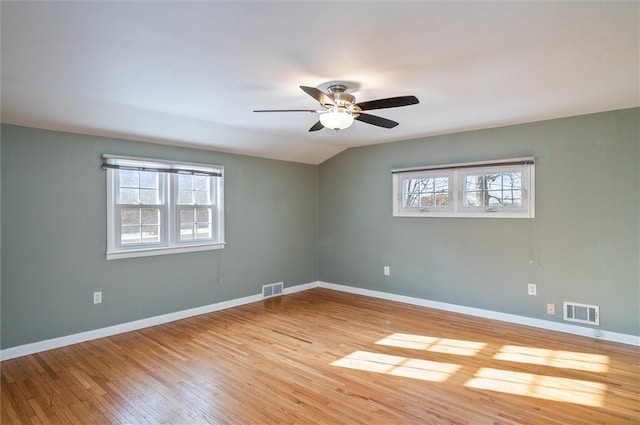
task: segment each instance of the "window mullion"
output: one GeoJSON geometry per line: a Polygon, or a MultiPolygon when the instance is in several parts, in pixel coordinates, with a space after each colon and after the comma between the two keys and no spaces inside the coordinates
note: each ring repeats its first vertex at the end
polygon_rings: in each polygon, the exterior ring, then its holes
{"type": "Polygon", "coordinates": [[[171,246],[176,244],[176,230],[178,211],[176,210],[177,192],[177,175],[164,173],[163,177],[165,189],[164,191],[165,201],[165,232],[167,239],[167,245],[171,246]]]}
{"type": "Polygon", "coordinates": [[[457,214],[460,210],[460,206],[462,203],[462,199],[464,191],[463,187],[461,191],[460,176],[458,170],[453,170],[451,173],[451,178],[452,182],[451,185],[453,208],[453,212],[457,214]]]}
{"type": "Polygon", "coordinates": [[[121,206],[115,203],[114,204],[113,212],[114,228],[110,233],[112,234],[114,239],[113,242],[119,249],[122,245],[121,220],[121,206]]]}

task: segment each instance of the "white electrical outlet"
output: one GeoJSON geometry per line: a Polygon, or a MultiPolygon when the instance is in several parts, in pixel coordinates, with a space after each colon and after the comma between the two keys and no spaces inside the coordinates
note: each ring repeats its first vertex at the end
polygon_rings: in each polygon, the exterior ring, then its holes
{"type": "Polygon", "coordinates": [[[548,304],[547,305],[547,314],[550,315],[555,315],[555,304],[550,303],[548,304]]]}
{"type": "Polygon", "coordinates": [[[384,266],[384,270],[383,271],[385,276],[389,276],[390,274],[390,267],[388,266],[384,266]]]}
{"type": "Polygon", "coordinates": [[[102,292],[100,291],[93,293],[93,304],[98,304],[102,303],[102,292]]]}
{"type": "Polygon", "coordinates": [[[528,295],[532,295],[533,296],[537,295],[537,285],[533,283],[529,283],[528,286],[528,295]]]}

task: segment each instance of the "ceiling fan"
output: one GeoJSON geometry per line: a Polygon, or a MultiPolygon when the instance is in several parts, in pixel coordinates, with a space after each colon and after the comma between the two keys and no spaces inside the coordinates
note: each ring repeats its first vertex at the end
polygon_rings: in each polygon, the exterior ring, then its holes
{"type": "Polygon", "coordinates": [[[404,96],[387,98],[355,103],[355,96],[346,92],[347,88],[344,84],[335,84],[328,87],[328,94],[314,87],[300,86],[303,91],[318,101],[323,109],[317,110],[300,110],[296,109],[282,110],[254,110],[254,112],[307,112],[320,114],[318,122],[309,129],[310,132],[326,128],[337,130],[348,128],[356,120],[384,128],[393,128],[400,123],[388,119],[362,112],[370,110],[392,108],[411,105],[420,103],[415,96],[404,96]]]}

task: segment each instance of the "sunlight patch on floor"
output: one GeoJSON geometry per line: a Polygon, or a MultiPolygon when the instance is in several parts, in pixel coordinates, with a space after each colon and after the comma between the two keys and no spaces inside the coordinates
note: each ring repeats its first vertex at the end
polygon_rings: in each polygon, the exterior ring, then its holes
{"type": "Polygon", "coordinates": [[[603,399],[607,388],[605,384],[587,381],[549,376],[487,368],[481,368],[472,379],[465,384],[466,387],[499,392],[542,399],[598,407],[603,406],[603,399]]]}
{"type": "Polygon", "coordinates": [[[430,361],[426,360],[362,351],[356,351],[330,364],[341,367],[410,378],[434,382],[443,382],[460,368],[460,365],[430,361]]]}
{"type": "MultiPolygon", "coordinates": [[[[469,388],[492,391],[560,402],[599,407],[603,406],[608,385],[597,382],[491,368],[481,367],[464,385],[469,388]]],[[[462,368],[460,364],[436,362],[422,359],[363,351],[356,351],[330,364],[335,366],[434,382],[443,382],[462,368]]],[[[609,371],[609,356],[603,355],[511,345],[505,345],[492,357],[495,360],[600,373],[609,371]]],[[[476,356],[489,344],[480,342],[401,333],[393,333],[377,341],[377,345],[463,356],[476,356]]]]}
{"type": "Polygon", "coordinates": [[[376,344],[388,346],[405,348],[456,355],[467,356],[474,356],[487,345],[484,343],[454,339],[441,338],[418,335],[398,333],[394,333],[376,342],[376,344]]]}
{"type": "Polygon", "coordinates": [[[494,356],[494,359],[521,363],[525,363],[537,365],[544,365],[553,367],[598,372],[607,372],[609,369],[609,357],[605,355],[545,349],[519,346],[506,345],[501,348],[499,353],[494,356]]]}

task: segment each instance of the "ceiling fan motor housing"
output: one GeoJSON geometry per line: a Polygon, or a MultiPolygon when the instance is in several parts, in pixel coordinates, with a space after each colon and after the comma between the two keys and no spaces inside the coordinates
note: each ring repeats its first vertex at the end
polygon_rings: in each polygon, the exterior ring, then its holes
{"type": "Polygon", "coordinates": [[[339,84],[335,85],[328,86],[328,90],[331,94],[334,100],[338,106],[348,106],[355,103],[355,96],[354,96],[344,91],[348,88],[344,85],[339,84]]]}
{"type": "Polygon", "coordinates": [[[331,106],[328,110],[332,112],[343,113],[348,113],[352,114],[356,113],[361,109],[354,105],[356,98],[351,94],[345,92],[347,88],[345,85],[337,84],[328,87],[328,91],[335,102],[335,106],[331,106]]]}

